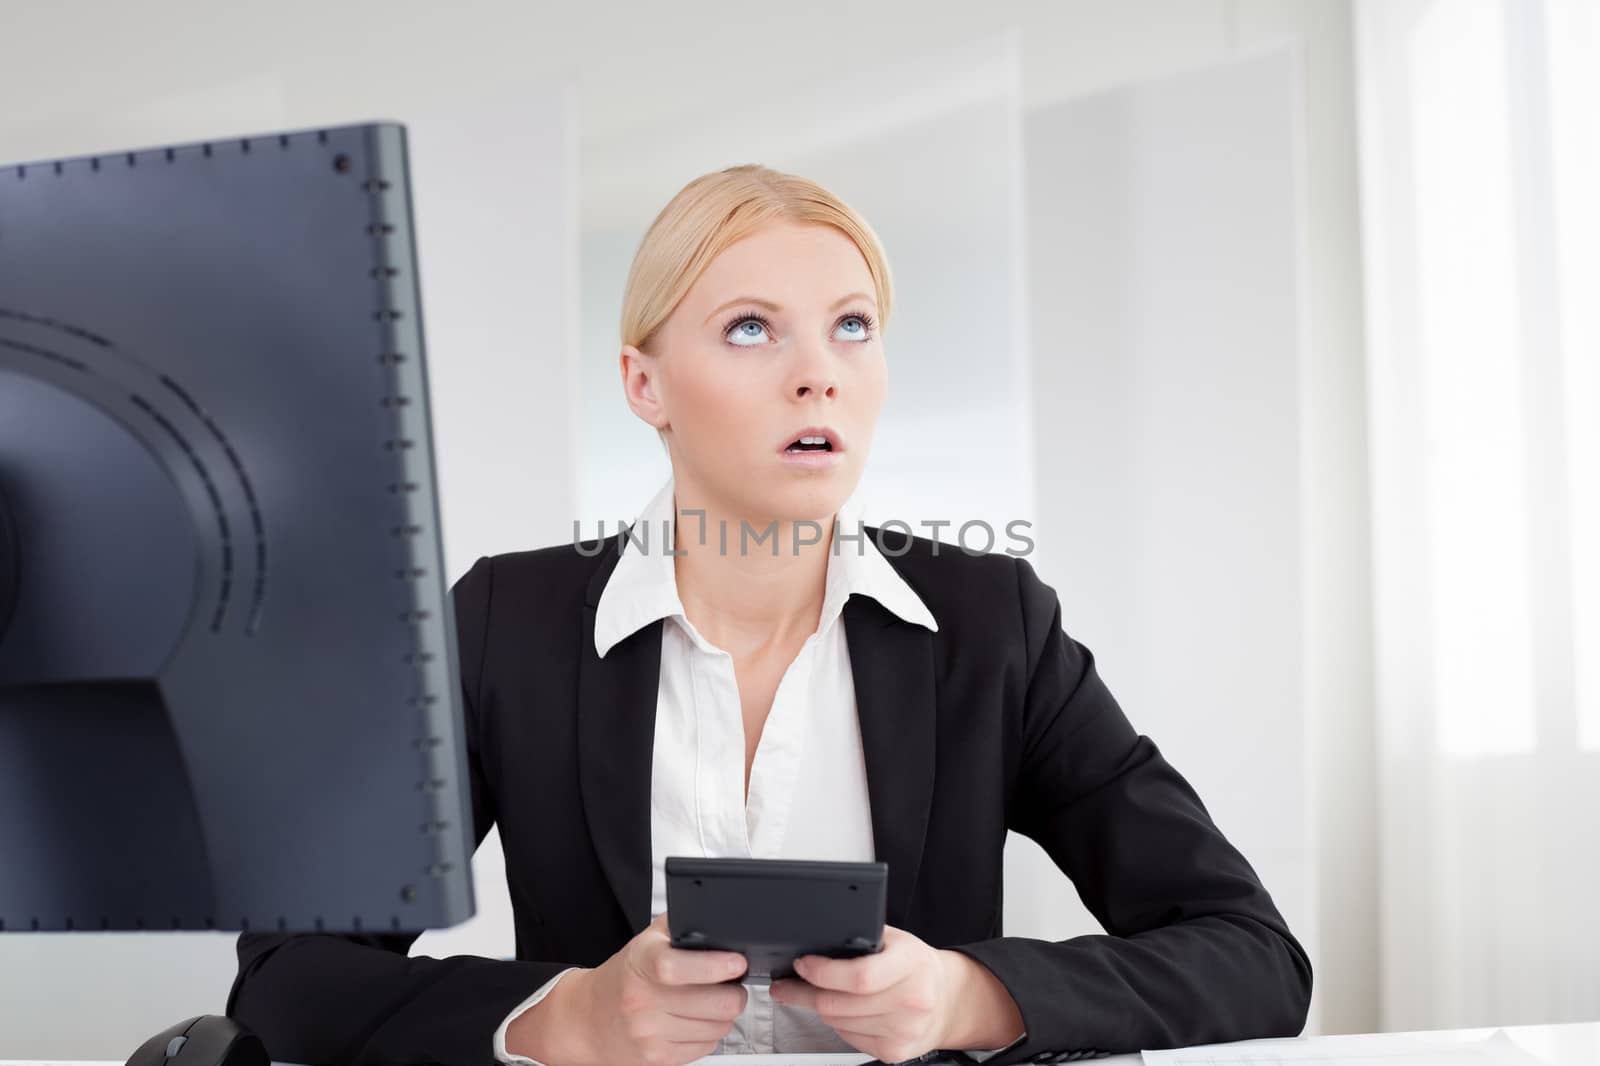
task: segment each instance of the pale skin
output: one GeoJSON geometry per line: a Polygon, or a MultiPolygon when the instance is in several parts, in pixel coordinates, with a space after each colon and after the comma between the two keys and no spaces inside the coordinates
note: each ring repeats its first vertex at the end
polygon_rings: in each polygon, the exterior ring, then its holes
{"type": "MultiPolygon", "coordinates": [[[[699,633],[732,656],[745,730],[745,786],[778,683],[820,620],[833,517],[858,484],[887,389],[887,373],[872,282],[865,260],[849,237],[828,225],[773,223],[720,252],[658,330],[647,351],[624,345],[618,360],[627,401],[637,417],[665,434],[672,463],[678,520],[676,579],[685,614],[699,633]],[[781,457],[790,434],[810,426],[829,426],[841,438],[842,453],[827,467],[802,467],[781,457]],[[737,549],[741,520],[759,531],[776,522],[779,548],[737,549]],[[795,550],[795,523],[809,520],[823,527],[820,542],[795,550]],[[681,514],[696,508],[705,511],[706,544],[698,542],[698,520],[681,514]],[[726,523],[729,549],[719,551],[718,523],[726,523]]],[[[738,954],[674,950],[662,915],[600,967],[569,972],[544,999],[508,1027],[507,1050],[555,1066],[639,1064],[674,1066],[712,1053],[745,1006],[744,959],[738,954]]],[[[1000,1049],[1022,1034],[1023,1023],[1013,998],[988,969],[958,952],[937,950],[906,931],[888,927],[883,952],[856,960],[805,958],[796,963],[800,979],[775,982],[774,1000],[814,1011],[856,1049],[887,1062],[906,1060],[933,1049],[1000,1049]]]]}

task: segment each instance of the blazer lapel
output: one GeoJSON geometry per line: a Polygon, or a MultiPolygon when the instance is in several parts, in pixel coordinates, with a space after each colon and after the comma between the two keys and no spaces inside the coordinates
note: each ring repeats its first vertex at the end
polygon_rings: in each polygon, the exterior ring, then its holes
{"type": "Polygon", "coordinates": [[[654,734],[659,679],[662,619],[651,623],[614,646],[603,660],[597,656],[594,643],[595,616],[600,594],[617,563],[620,538],[615,538],[607,559],[591,580],[587,591],[579,666],[578,774],[587,822],[597,856],[630,928],[636,934],[650,922],[652,855],[650,799],[654,734]]]}
{"type": "Polygon", "coordinates": [[[876,857],[889,865],[887,919],[894,927],[907,929],[923,853],[933,793],[937,717],[932,634],[924,627],[902,620],[870,598],[857,595],[849,597],[843,610],[868,780],[876,857]]]}

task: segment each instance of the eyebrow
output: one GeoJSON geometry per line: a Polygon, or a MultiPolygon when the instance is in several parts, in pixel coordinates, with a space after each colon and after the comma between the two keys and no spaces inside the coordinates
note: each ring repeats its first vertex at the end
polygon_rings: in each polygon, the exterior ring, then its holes
{"type": "MultiPolygon", "coordinates": [[[[754,304],[775,312],[779,312],[783,310],[782,306],[774,302],[756,297],[740,297],[727,302],[713,310],[706,318],[706,322],[726,309],[739,304],[754,304]]],[[[863,292],[853,292],[841,298],[833,304],[830,310],[836,309],[854,300],[861,299],[876,304],[869,295],[863,292]]]]}

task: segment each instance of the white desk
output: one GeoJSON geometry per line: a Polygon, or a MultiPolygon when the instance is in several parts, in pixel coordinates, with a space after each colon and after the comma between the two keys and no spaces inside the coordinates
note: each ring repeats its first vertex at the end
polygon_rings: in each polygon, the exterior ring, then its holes
{"type": "MultiPolygon", "coordinates": [[[[1530,1054],[1546,1066],[1600,1066],[1600,1022],[1568,1025],[1502,1027],[1504,1031],[1518,1047],[1530,1054]]],[[[822,1066],[834,1063],[861,1063],[870,1059],[831,1055],[724,1056],[712,1060],[720,1066],[754,1066],[758,1064],[790,1066],[822,1066]]],[[[1458,1042],[1464,1045],[1485,1039],[1495,1032],[1494,1027],[1424,1033],[1386,1034],[1382,1039],[1399,1050],[1407,1041],[1426,1037],[1434,1040],[1458,1042]]],[[[1294,1044],[1326,1055],[1331,1064],[1336,1062],[1342,1043],[1348,1047],[1356,1040],[1372,1040],[1368,1037],[1329,1036],[1299,1038],[1294,1044]]],[[[0,1060],[0,1066],[121,1066],[120,1062],[101,1061],[81,1062],[32,1062],[24,1060],[0,1060]]],[[[1139,1055],[1120,1055],[1103,1059],[1082,1061],[1100,1066],[1139,1066],[1141,1060],[1139,1055]]],[[[1232,1045],[1215,1045],[1211,1047],[1247,1049],[1251,1042],[1232,1045]]]]}
{"type": "MultiPolygon", "coordinates": [[[[1232,1049],[1236,1053],[1272,1045],[1291,1044],[1297,1052],[1313,1052],[1324,1058],[1325,1066],[1336,1066],[1342,1048],[1348,1055],[1360,1048],[1369,1056],[1374,1049],[1399,1051],[1417,1043],[1473,1045],[1502,1030],[1518,1048],[1528,1053],[1545,1066],[1600,1066],[1600,1022],[1564,1025],[1475,1028],[1460,1030],[1356,1036],[1305,1037],[1290,1041],[1261,1041],[1207,1046],[1206,1050],[1216,1050],[1219,1063],[1230,1058],[1222,1049],[1232,1049]]],[[[700,1061],[718,1066],[855,1066],[871,1059],[838,1055],[792,1055],[788,1056],[723,1056],[700,1061]]],[[[1081,1066],[1141,1066],[1141,1056],[1134,1054],[1079,1061],[1081,1066]]]]}
{"type": "MultiPolygon", "coordinates": [[[[1374,1040],[1398,1050],[1415,1041],[1448,1042],[1469,1045],[1486,1039],[1501,1030],[1517,1047],[1531,1055],[1546,1066],[1600,1066],[1600,1022],[1576,1024],[1539,1026],[1510,1026],[1416,1033],[1383,1034],[1376,1036],[1333,1036],[1300,1038],[1292,1042],[1278,1041],[1246,1042],[1230,1045],[1212,1045],[1218,1049],[1226,1048],[1247,1049],[1254,1043],[1262,1045],[1292,1043],[1327,1056],[1331,1063],[1337,1062],[1342,1044],[1349,1050],[1358,1042],[1369,1047],[1374,1040]]],[[[1142,1061],[1138,1055],[1120,1055],[1098,1060],[1087,1060],[1108,1066],[1136,1066],[1142,1061]]]]}

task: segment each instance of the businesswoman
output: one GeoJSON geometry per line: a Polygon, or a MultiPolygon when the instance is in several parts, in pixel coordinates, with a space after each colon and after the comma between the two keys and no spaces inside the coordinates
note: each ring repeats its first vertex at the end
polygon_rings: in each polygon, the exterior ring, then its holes
{"type": "Polygon", "coordinates": [[[946,1048],[997,1064],[1299,1033],[1309,1004],[1310,963],[1255,874],[1154,744],[1136,732],[1097,674],[1091,653],[1064,632],[1058,597],[1020,557],[980,554],[858,525],[854,500],[889,382],[884,338],[893,299],[886,255],[865,220],[812,181],[745,165],[695,179],[662,210],[639,247],[624,293],[620,371],[627,404],[666,442],[673,474],[625,535],[480,559],[454,588],[476,836],[499,825],[516,925],[516,960],[406,958],[413,936],[243,935],[228,1013],[261,1034],[275,1059],[303,1061],[590,1064],[681,1063],[716,1052],[858,1050],[891,1062],[946,1048]],[[669,854],[886,861],[890,871],[885,951],[857,960],[802,959],[797,980],[744,987],[739,956],[673,950],[666,934],[663,862],[669,854]],[[1001,935],[1002,851],[1008,829],[1039,841],[1107,931],[1057,943],[1001,935]]]}

